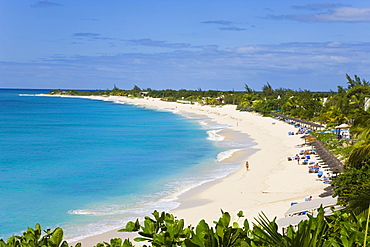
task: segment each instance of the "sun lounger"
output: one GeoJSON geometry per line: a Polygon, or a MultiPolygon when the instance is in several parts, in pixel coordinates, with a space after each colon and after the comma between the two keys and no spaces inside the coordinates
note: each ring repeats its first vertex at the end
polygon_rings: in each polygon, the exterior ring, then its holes
{"type": "Polygon", "coordinates": [[[325,182],[326,181],[330,181],[331,182],[332,177],[321,177],[316,179],[317,181],[321,181],[325,182]]]}
{"type": "Polygon", "coordinates": [[[309,173],[318,173],[319,171],[319,169],[309,169],[309,173]]]}

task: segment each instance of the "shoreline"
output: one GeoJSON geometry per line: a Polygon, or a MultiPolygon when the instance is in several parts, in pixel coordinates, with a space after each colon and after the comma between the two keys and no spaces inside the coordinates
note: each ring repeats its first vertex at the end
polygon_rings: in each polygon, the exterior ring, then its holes
{"type": "MultiPolygon", "coordinates": [[[[205,116],[218,124],[229,126],[230,133],[221,133],[226,138],[235,138],[238,133],[247,135],[255,145],[247,149],[251,152],[235,151],[229,159],[237,159],[240,164],[240,168],[226,177],[205,183],[182,194],[174,201],[181,204],[170,212],[178,218],[185,220],[185,224],[196,226],[199,221],[203,219],[210,224],[221,216],[221,209],[225,212],[229,212],[233,220],[236,220],[236,215],[241,209],[250,223],[262,210],[268,218],[281,217],[293,201],[303,201],[305,197],[312,196],[316,198],[326,186],[319,182],[315,181],[315,175],[307,174],[307,166],[298,166],[295,161],[288,162],[286,157],[295,155],[301,149],[295,146],[303,142],[298,135],[288,136],[287,132],[294,131],[294,127],[285,123],[278,121],[274,124],[275,120],[252,113],[235,111],[235,106],[229,105],[218,107],[184,104],[173,102],[165,102],[155,99],[130,98],[119,96],[102,97],[98,96],[87,97],[83,96],[71,96],[96,100],[113,101],[119,103],[129,104],[156,109],[161,109],[185,116],[192,115],[205,116]],[[246,171],[244,164],[246,157],[250,165],[250,170],[246,171]]],[[[118,233],[118,229],[82,239],[68,244],[75,244],[79,241],[84,246],[92,246],[100,242],[107,241],[113,238],[128,238],[133,239],[137,233],[118,233]]]]}

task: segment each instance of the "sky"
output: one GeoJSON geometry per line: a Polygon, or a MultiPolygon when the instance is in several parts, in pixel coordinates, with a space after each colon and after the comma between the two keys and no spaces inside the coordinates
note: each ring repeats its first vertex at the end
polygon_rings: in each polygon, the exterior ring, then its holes
{"type": "Polygon", "coordinates": [[[244,91],[245,85],[259,92],[268,83],[274,88],[288,88],[296,90],[324,91],[337,90],[337,86],[347,87],[345,74],[356,75],[370,81],[370,2],[362,0],[323,1],[319,0],[165,0],[18,0],[14,1],[0,0],[0,88],[93,89],[112,89],[114,85],[122,89],[131,89],[136,85],[143,89],[164,89],[227,90],[244,91]]]}

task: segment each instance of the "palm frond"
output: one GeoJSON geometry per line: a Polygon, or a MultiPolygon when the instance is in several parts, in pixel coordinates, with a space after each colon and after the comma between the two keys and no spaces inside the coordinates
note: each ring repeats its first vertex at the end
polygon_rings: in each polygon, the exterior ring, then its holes
{"type": "Polygon", "coordinates": [[[350,166],[357,166],[363,161],[370,158],[370,143],[360,143],[362,144],[355,145],[355,146],[349,156],[347,162],[350,166]]]}

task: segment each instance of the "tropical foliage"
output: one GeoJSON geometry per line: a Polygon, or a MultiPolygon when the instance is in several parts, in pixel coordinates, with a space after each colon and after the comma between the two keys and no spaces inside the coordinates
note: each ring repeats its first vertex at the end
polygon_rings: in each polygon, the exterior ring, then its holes
{"type": "MultiPolygon", "coordinates": [[[[7,247],[5,246],[14,247],[20,246],[35,247],[43,246],[54,247],[68,247],[68,243],[65,241],[63,241],[63,231],[60,227],[52,231],[49,229],[43,232],[41,226],[38,224],[36,224],[35,229],[30,228],[25,232],[24,232],[22,236],[13,236],[9,238],[6,242],[1,239],[0,242],[0,247],[7,247]]],[[[76,247],[80,246],[79,243],[76,247]]]]}
{"type": "Polygon", "coordinates": [[[357,140],[355,144],[352,152],[347,161],[348,165],[355,167],[360,167],[366,164],[370,164],[370,113],[365,113],[355,118],[351,131],[353,137],[357,140]]]}
{"type": "Polygon", "coordinates": [[[365,212],[370,204],[370,113],[366,113],[355,118],[353,125],[351,129],[351,133],[356,141],[346,161],[346,168],[344,173],[334,180],[333,184],[335,187],[335,193],[338,197],[341,204],[347,205],[358,212],[365,212]]]}
{"type": "Polygon", "coordinates": [[[351,208],[363,211],[367,209],[370,203],[370,168],[370,164],[366,164],[359,168],[351,167],[346,168],[345,172],[341,174],[338,178],[333,181],[333,185],[336,186],[335,189],[336,196],[338,196],[339,203],[350,206],[351,208]]]}
{"type": "MultiPolygon", "coordinates": [[[[238,223],[243,214],[242,210],[238,214],[238,218],[237,222],[231,222],[231,215],[224,211],[218,221],[213,222],[214,226],[211,226],[203,220],[198,223],[196,227],[190,226],[185,227],[183,218],[180,220],[171,214],[164,212],[160,213],[156,211],[153,214],[154,218],[146,217],[142,224],[137,220],[134,222],[128,222],[126,226],[121,232],[137,232],[139,236],[133,240],[136,242],[141,242],[141,246],[169,247],[173,246],[194,247],[239,247],[270,246],[285,247],[302,246],[323,247],[333,246],[337,247],[342,246],[365,246],[370,240],[368,225],[370,220],[368,216],[357,216],[351,212],[343,212],[339,211],[333,212],[333,215],[325,216],[323,208],[320,208],[317,217],[309,216],[308,220],[301,221],[296,228],[292,226],[288,226],[284,235],[279,230],[275,220],[268,220],[263,213],[256,219],[256,223],[250,224],[246,218],[241,224],[238,223]]],[[[47,246],[54,247],[67,247],[68,243],[62,240],[63,236],[63,230],[58,228],[51,232],[49,230],[45,231],[46,235],[41,238],[41,227],[36,224],[36,230],[30,228],[21,236],[14,236],[9,238],[7,242],[0,240],[0,247],[30,246],[35,247],[47,246]]],[[[134,245],[129,239],[123,240],[115,237],[108,242],[97,243],[96,247],[133,247],[134,245]]],[[[76,247],[80,247],[82,245],[77,243],[76,247]]]]}
{"type": "Polygon", "coordinates": [[[192,103],[196,102],[209,105],[234,104],[239,110],[256,111],[265,114],[276,111],[292,117],[313,121],[320,122],[329,126],[335,126],[344,123],[351,123],[357,116],[362,115],[366,112],[364,106],[370,98],[370,83],[363,79],[355,75],[353,80],[349,75],[346,75],[347,83],[347,89],[339,86],[337,92],[313,92],[306,90],[300,90],[296,91],[289,89],[282,88],[274,89],[268,82],[262,87],[262,91],[255,91],[245,84],[245,92],[211,90],[205,91],[201,89],[193,90],[174,90],[170,89],[162,90],[154,90],[150,88],[143,89],[136,85],[130,90],[123,90],[115,87],[111,90],[80,91],[72,90],[54,90],[49,93],[51,94],[82,95],[118,96],[141,97],[147,96],[148,97],[160,98],[166,101],[178,101],[192,103]]]}

